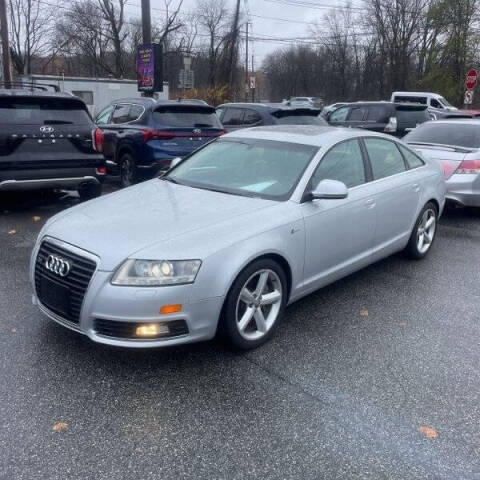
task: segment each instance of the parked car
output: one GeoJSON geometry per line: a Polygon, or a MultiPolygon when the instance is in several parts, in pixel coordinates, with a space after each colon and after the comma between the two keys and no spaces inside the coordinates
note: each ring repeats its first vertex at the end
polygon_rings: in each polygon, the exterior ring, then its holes
{"type": "Polygon", "coordinates": [[[445,98],[438,94],[430,92],[402,92],[398,91],[392,93],[391,100],[392,102],[401,103],[416,103],[426,105],[431,118],[433,120],[442,118],[446,118],[458,116],[464,117],[466,115],[460,111],[449,103],[445,98]]]}
{"type": "Polygon", "coordinates": [[[293,107],[302,107],[302,106],[320,109],[320,110],[324,107],[324,102],[322,98],[318,97],[293,97],[287,100],[286,104],[293,107]]]}
{"type": "Polygon", "coordinates": [[[327,118],[328,116],[332,111],[337,109],[347,104],[348,103],[342,102],[344,103],[340,102],[339,103],[335,103],[330,105],[325,106],[321,111],[321,115],[323,118],[327,118]]]}
{"type": "Polygon", "coordinates": [[[171,168],[166,175],[79,206],[52,218],[41,231],[32,254],[31,273],[35,302],[48,317],[97,341],[117,346],[140,347],[165,346],[210,339],[220,330],[237,348],[255,348],[270,338],[278,325],[285,307],[307,294],[388,255],[403,250],[416,259],[427,256],[435,237],[437,220],[444,207],[445,182],[440,166],[434,160],[424,159],[393,137],[351,129],[285,125],[240,130],[214,140],[171,168]]]}
{"type": "Polygon", "coordinates": [[[398,137],[402,137],[408,132],[414,129],[417,125],[430,120],[426,105],[415,104],[411,103],[407,104],[401,104],[389,102],[357,102],[344,105],[328,114],[327,120],[330,125],[365,129],[373,131],[387,133],[398,137]]]}
{"type": "Polygon", "coordinates": [[[298,125],[328,125],[319,115],[320,110],[307,107],[291,107],[281,104],[238,103],[227,103],[217,107],[216,111],[226,131],[233,131],[244,128],[251,127],[283,124],[298,125]]]}
{"type": "Polygon", "coordinates": [[[152,176],[169,168],[172,159],[186,156],[201,146],[224,133],[222,126],[213,107],[196,102],[180,101],[155,101],[149,97],[116,100],[101,111],[95,121],[102,130],[104,135],[103,152],[106,158],[109,173],[119,175],[121,186],[127,187],[138,181],[152,176]]]}
{"type": "Polygon", "coordinates": [[[44,189],[58,189],[77,190],[82,199],[89,199],[101,194],[103,180],[106,173],[104,156],[95,149],[101,149],[102,137],[100,130],[95,131],[95,126],[83,101],[77,97],[31,85],[25,86],[17,82],[14,89],[0,89],[0,191],[44,189]]]}
{"type": "Polygon", "coordinates": [[[446,198],[457,205],[466,206],[480,207],[480,120],[476,119],[466,120],[451,119],[425,123],[406,136],[403,140],[426,157],[439,161],[443,169],[446,181],[447,189],[446,198]]]}

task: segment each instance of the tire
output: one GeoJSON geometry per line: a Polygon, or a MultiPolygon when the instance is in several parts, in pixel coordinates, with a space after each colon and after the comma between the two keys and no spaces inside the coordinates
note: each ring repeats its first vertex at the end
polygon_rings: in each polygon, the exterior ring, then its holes
{"type": "Polygon", "coordinates": [[[421,211],[417,219],[407,246],[405,252],[410,258],[417,259],[422,259],[427,255],[430,250],[435,238],[437,228],[438,212],[436,206],[432,202],[428,202],[421,211]]]}
{"type": "Polygon", "coordinates": [[[278,263],[270,259],[260,259],[247,266],[238,276],[234,282],[228,294],[224,306],[220,326],[220,331],[230,344],[237,349],[246,350],[253,349],[268,341],[273,335],[281,320],[287,299],[287,282],[285,273],[278,263]]]}
{"type": "Polygon", "coordinates": [[[95,184],[91,184],[85,185],[79,188],[78,191],[79,196],[81,200],[88,200],[101,196],[102,192],[102,185],[100,184],[95,184]]]}
{"type": "Polygon", "coordinates": [[[136,163],[134,157],[130,153],[126,152],[121,155],[119,162],[120,183],[122,188],[129,187],[137,182],[137,172],[136,163]]]}

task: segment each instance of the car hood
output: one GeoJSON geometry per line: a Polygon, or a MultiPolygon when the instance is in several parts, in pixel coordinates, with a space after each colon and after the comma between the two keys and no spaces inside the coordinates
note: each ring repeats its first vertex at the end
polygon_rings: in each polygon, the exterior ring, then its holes
{"type": "Polygon", "coordinates": [[[175,184],[157,179],[152,180],[99,198],[72,208],[53,217],[42,233],[79,247],[100,257],[101,261],[99,266],[101,270],[111,271],[125,259],[144,249],[202,229],[208,230],[222,222],[231,222],[237,217],[242,217],[277,204],[273,201],[214,192],[175,184]]]}

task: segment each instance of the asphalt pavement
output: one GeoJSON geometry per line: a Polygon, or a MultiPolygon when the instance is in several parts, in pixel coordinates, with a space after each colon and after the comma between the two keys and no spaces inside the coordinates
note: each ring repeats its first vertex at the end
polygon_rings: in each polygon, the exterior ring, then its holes
{"type": "Polygon", "coordinates": [[[426,479],[480,479],[480,210],[456,210],[447,212],[441,220],[436,241],[428,258],[422,261],[410,261],[397,254],[301,300],[287,309],[284,322],[271,342],[249,353],[235,353],[215,341],[177,348],[142,351],[113,348],[97,344],[48,320],[32,304],[28,273],[29,255],[40,228],[51,215],[80,201],[73,195],[49,194],[0,196],[0,480],[80,479],[426,479]]]}

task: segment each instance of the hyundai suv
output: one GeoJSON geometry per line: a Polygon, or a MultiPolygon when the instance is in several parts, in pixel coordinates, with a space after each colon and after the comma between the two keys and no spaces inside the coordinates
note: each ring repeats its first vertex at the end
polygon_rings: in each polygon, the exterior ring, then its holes
{"type": "Polygon", "coordinates": [[[115,100],[100,112],[95,120],[98,127],[102,129],[104,137],[103,152],[106,158],[109,173],[119,175],[122,187],[126,187],[138,181],[168,169],[173,159],[186,156],[201,146],[224,133],[223,127],[215,113],[215,109],[209,105],[186,101],[157,101],[147,97],[115,100]]]}
{"type": "Polygon", "coordinates": [[[14,89],[0,89],[0,192],[7,191],[41,189],[58,189],[77,190],[81,199],[89,199],[100,195],[106,170],[104,156],[95,149],[101,149],[101,131],[97,131],[84,102],[80,99],[68,94],[32,86],[28,89],[16,84],[14,89]]]}

